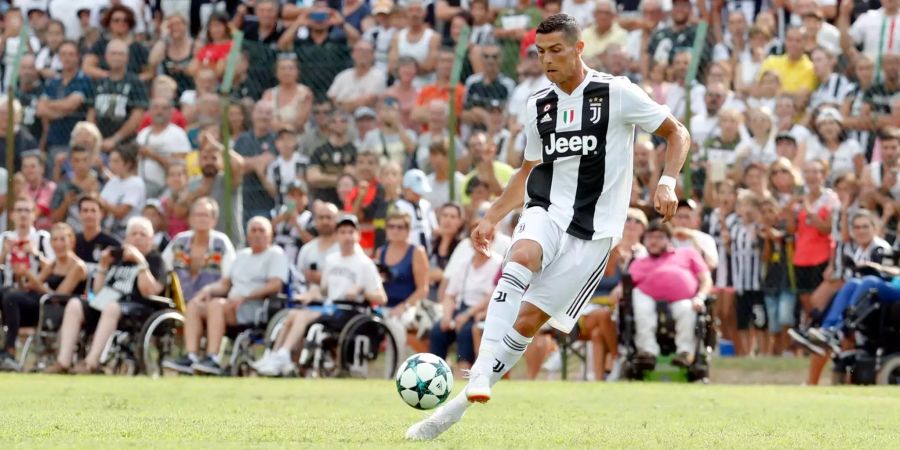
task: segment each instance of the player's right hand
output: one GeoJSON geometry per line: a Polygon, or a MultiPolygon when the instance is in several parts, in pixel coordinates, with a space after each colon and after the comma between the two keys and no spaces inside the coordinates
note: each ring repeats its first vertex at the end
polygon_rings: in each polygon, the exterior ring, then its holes
{"type": "Polygon", "coordinates": [[[486,219],[481,219],[473,230],[471,235],[474,247],[478,251],[487,256],[491,253],[490,249],[491,243],[494,237],[496,230],[495,224],[486,219]]]}
{"type": "Polygon", "coordinates": [[[676,211],[678,203],[678,199],[673,188],[669,186],[660,184],[657,187],[654,199],[654,206],[656,211],[663,216],[663,221],[668,222],[674,215],[676,211]]]}

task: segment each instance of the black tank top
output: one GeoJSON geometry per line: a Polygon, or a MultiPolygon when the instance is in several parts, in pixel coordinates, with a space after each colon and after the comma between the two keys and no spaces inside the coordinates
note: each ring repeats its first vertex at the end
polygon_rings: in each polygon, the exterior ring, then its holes
{"type": "Polygon", "coordinates": [[[165,43],[164,59],[162,63],[162,67],[163,73],[171,77],[176,81],[178,88],[177,96],[180,97],[184,91],[194,89],[194,84],[193,79],[185,72],[193,57],[195,41],[191,42],[191,50],[186,58],[176,59],[171,58],[169,54],[169,43],[168,39],[165,43]],[[174,71],[173,68],[179,68],[181,71],[174,71]]]}
{"type": "MultiPolygon", "coordinates": [[[[47,277],[46,283],[50,290],[55,292],[59,287],[64,280],[66,275],[60,275],[52,273],[47,277]]],[[[86,285],[86,281],[82,280],[75,288],[72,292],[73,296],[80,296],[85,293],[86,285]]]]}

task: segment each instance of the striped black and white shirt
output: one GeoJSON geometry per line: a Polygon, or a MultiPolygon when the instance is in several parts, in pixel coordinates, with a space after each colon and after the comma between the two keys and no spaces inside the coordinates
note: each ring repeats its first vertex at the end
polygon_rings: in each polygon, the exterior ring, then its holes
{"type": "Polygon", "coordinates": [[[525,160],[539,162],[528,178],[525,199],[526,207],[541,207],[548,211],[555,222],[569,234],[580,239],[593,240],[611,237],[621,237],[631,190],[633,170],[633,146],[635,125],[652,132],[662,124],[669,112],[667,107],[657,104],[640,88],[624,77],[616,77],[587,68],[585,79],[571,94],[567,94],[554,85],[536,92],[527,100],[527,108],[525,160]]]}
{"type": "MultiPolygon", "coordinates": [[[[713,237],[716,243],[719,255],[719,263],[715,271],[714,284],[716,287],[723,288],[732,286],[731,273],[731,260],[728,256],[727,248],[724,244],[721,233],[722,227],[722,215],[720,210],[716,207],[708,216],[703,231],[713,237]]],[[[730,232],[738,220],[737,215],[733,212],[725,217],[725,226],[730,232]]]]}
{"type": "Polygon", "coordinates": [[[820,82],[819,87],[810,95],[809,111],[813,111],[818,106],[824,103],[832,103],[840,105],[846,97],[852,93],[855,89],[855,84],[839,73],[832,73],[827,80],[820,82]]]}
{"type": "Polygon", "coordinates": [[[758,235],[759,227],[756,223],[746,224],[737,221],[731,229],[731,246],[732,278],[736,292],[741,293],[749,291],[761,291],[762,271],[763,267],[761,255],[762,243],[758,235]]]}

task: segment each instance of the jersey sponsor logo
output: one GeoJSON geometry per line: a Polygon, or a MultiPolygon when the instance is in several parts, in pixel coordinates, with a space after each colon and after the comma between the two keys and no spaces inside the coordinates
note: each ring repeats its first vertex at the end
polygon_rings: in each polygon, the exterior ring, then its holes
{"type": "Polygon", "coordinates": [[[551,133],[548,137],[544,139],[544,155],[551,156],[555,154],[561,156],[573,156],[579,154],[585,156],[590,155],[595,153],[598,147],[598,140],[596,136],[588,134],[587,135],[577,134],[567,134],[561,133],[558,137],[556,133],[551,133]]]}
{"type": "Polygon", "coordinates": [[[544,123],[552,121],[552,119],[549,114],[545,114],[539,123],[544,123]]]}

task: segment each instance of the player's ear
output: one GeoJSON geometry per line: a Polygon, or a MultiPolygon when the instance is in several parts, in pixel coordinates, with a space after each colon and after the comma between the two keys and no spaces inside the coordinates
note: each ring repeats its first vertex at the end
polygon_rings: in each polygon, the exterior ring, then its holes
{"type": "Polygon", "coordinates": [[[580,56],[583,54],[585,44],[583,40],[580,39],[575,42],[576,53],[580,56]]]}

